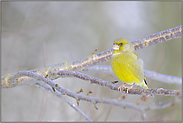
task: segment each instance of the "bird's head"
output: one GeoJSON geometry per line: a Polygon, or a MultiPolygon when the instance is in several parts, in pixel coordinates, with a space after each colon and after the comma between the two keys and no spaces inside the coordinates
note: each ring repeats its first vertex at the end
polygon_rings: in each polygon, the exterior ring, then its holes
{"type": "Polygon", "coordinates": [[[127,40],[123,38],[119,38],[115,40],[114,40],[112,48],[113,50],[118,52],[119,51],[130,51],[130,52],[134,50],[134,48],[132,44],[127,40]]]}

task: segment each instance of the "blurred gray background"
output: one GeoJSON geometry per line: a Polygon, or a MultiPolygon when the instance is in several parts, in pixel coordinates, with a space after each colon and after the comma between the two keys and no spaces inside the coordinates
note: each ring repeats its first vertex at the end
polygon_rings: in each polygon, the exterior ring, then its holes
{"type": "MultiPolygon", "coordinates": [[[[165,30],[181,25],[181,2],[124,2],[126,1],[112,2],[108,1],[104,2],[99,2],[94,2],[1,2],[2,6],[2,37],[1,42],[2,68],[1,73],[4,75],[22,70],[30,70],[68,61],[69,62],[91,55],[96,48],[101,52],[110,49],[113,41],[117,38],[123,37],[131,41],[165,30]]],[[[62,100],[51,94],[35,86],[22,86],[14,88],[2,90],[1,103],[1,115],[2,121],[84,121],[76,111],[66,104],[62,100]]],[[[181,77],[181,38],[159,44],[137,51],[137,52],[144,62],[146,70],[154,71],[167,75],[181,77]]],[[[92,103],[80,101],[80,108],[94,121],[141,121],[141,114],[137,111],[132,109],[119,107],[103,104],[98,104],[99,111],[95,109],[92,103]]],[[[116,99],[121,96],[119,93],[94,84],[92,85],[85,81],[74,78],[65,78],[54,81],[63,87],[75,92],[83,88],[84,90],[83,95],[86,95],[89,90],[94,91],[91,96],[116,99]]],[[[181,107],[181,102],[172,107],[147,112],[147,121],[180,121],[182,116],[181,107]]],[[[147,79],[150,88],[182,89],[177,85],[170,85],[160,82],[147,79]]],[[[171,101],[173,97],[156,96],[148,98],[148,101],[140,104],[146,106],[152,103],[171,101]]],[[[102,74],[91,73],[86,74],[109,81],[117,80],[117,76],[101,73],[102,74]]],[[[140,99],[140,96],[128,95],[124,101],[128,102],[135,103],[140,99]]],[[[69,98],[72,102],[76,104],[75,99],[69,98]]],[[[110,65],[110,62],[102,64],[105,65],[110,65]]],[[[123,83],[117,83],[120,85],[123,83]]]]}

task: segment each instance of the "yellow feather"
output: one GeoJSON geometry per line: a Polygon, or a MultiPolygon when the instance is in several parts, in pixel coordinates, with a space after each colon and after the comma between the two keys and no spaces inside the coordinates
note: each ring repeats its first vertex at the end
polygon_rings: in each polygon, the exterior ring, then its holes
{"type": "Polygon", "coordinates": [[[127,40],[122,38],[118,38],[120,39],[116,39],[113,43],[113,54],[111,58],[111,67],[116,76],[122,81],[128,84],[132,84],[134,83],[140,86],[148,89],[148,87],[146,83],[145,82],[145,78],[143,70],[143,62],[139,57],[134,49],[133,45],[127,40]]]}

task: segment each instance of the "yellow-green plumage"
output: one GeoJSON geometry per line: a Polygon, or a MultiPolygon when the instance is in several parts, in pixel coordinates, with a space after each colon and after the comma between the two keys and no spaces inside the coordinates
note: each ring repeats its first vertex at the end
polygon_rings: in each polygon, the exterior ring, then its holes
{"type": "Polygon", "coordinates": [[[142,87],[144,87],[148,89],[143,70],[143,62],[136,53],[133,46],[128,40],[121,38],[117,39],[113,42],[113,54],[111,58],[111,67],[116,76],[122,81],[128,84],[132,84],[134,83],[142,87]]]}

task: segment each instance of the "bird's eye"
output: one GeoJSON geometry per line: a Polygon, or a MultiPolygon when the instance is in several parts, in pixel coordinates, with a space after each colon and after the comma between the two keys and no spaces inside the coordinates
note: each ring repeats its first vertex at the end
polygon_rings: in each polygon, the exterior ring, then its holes
{"type": "Polygon", "coordinates": [[[122,43],[118,44],[121,46],[124,44],[122,43]]]}

